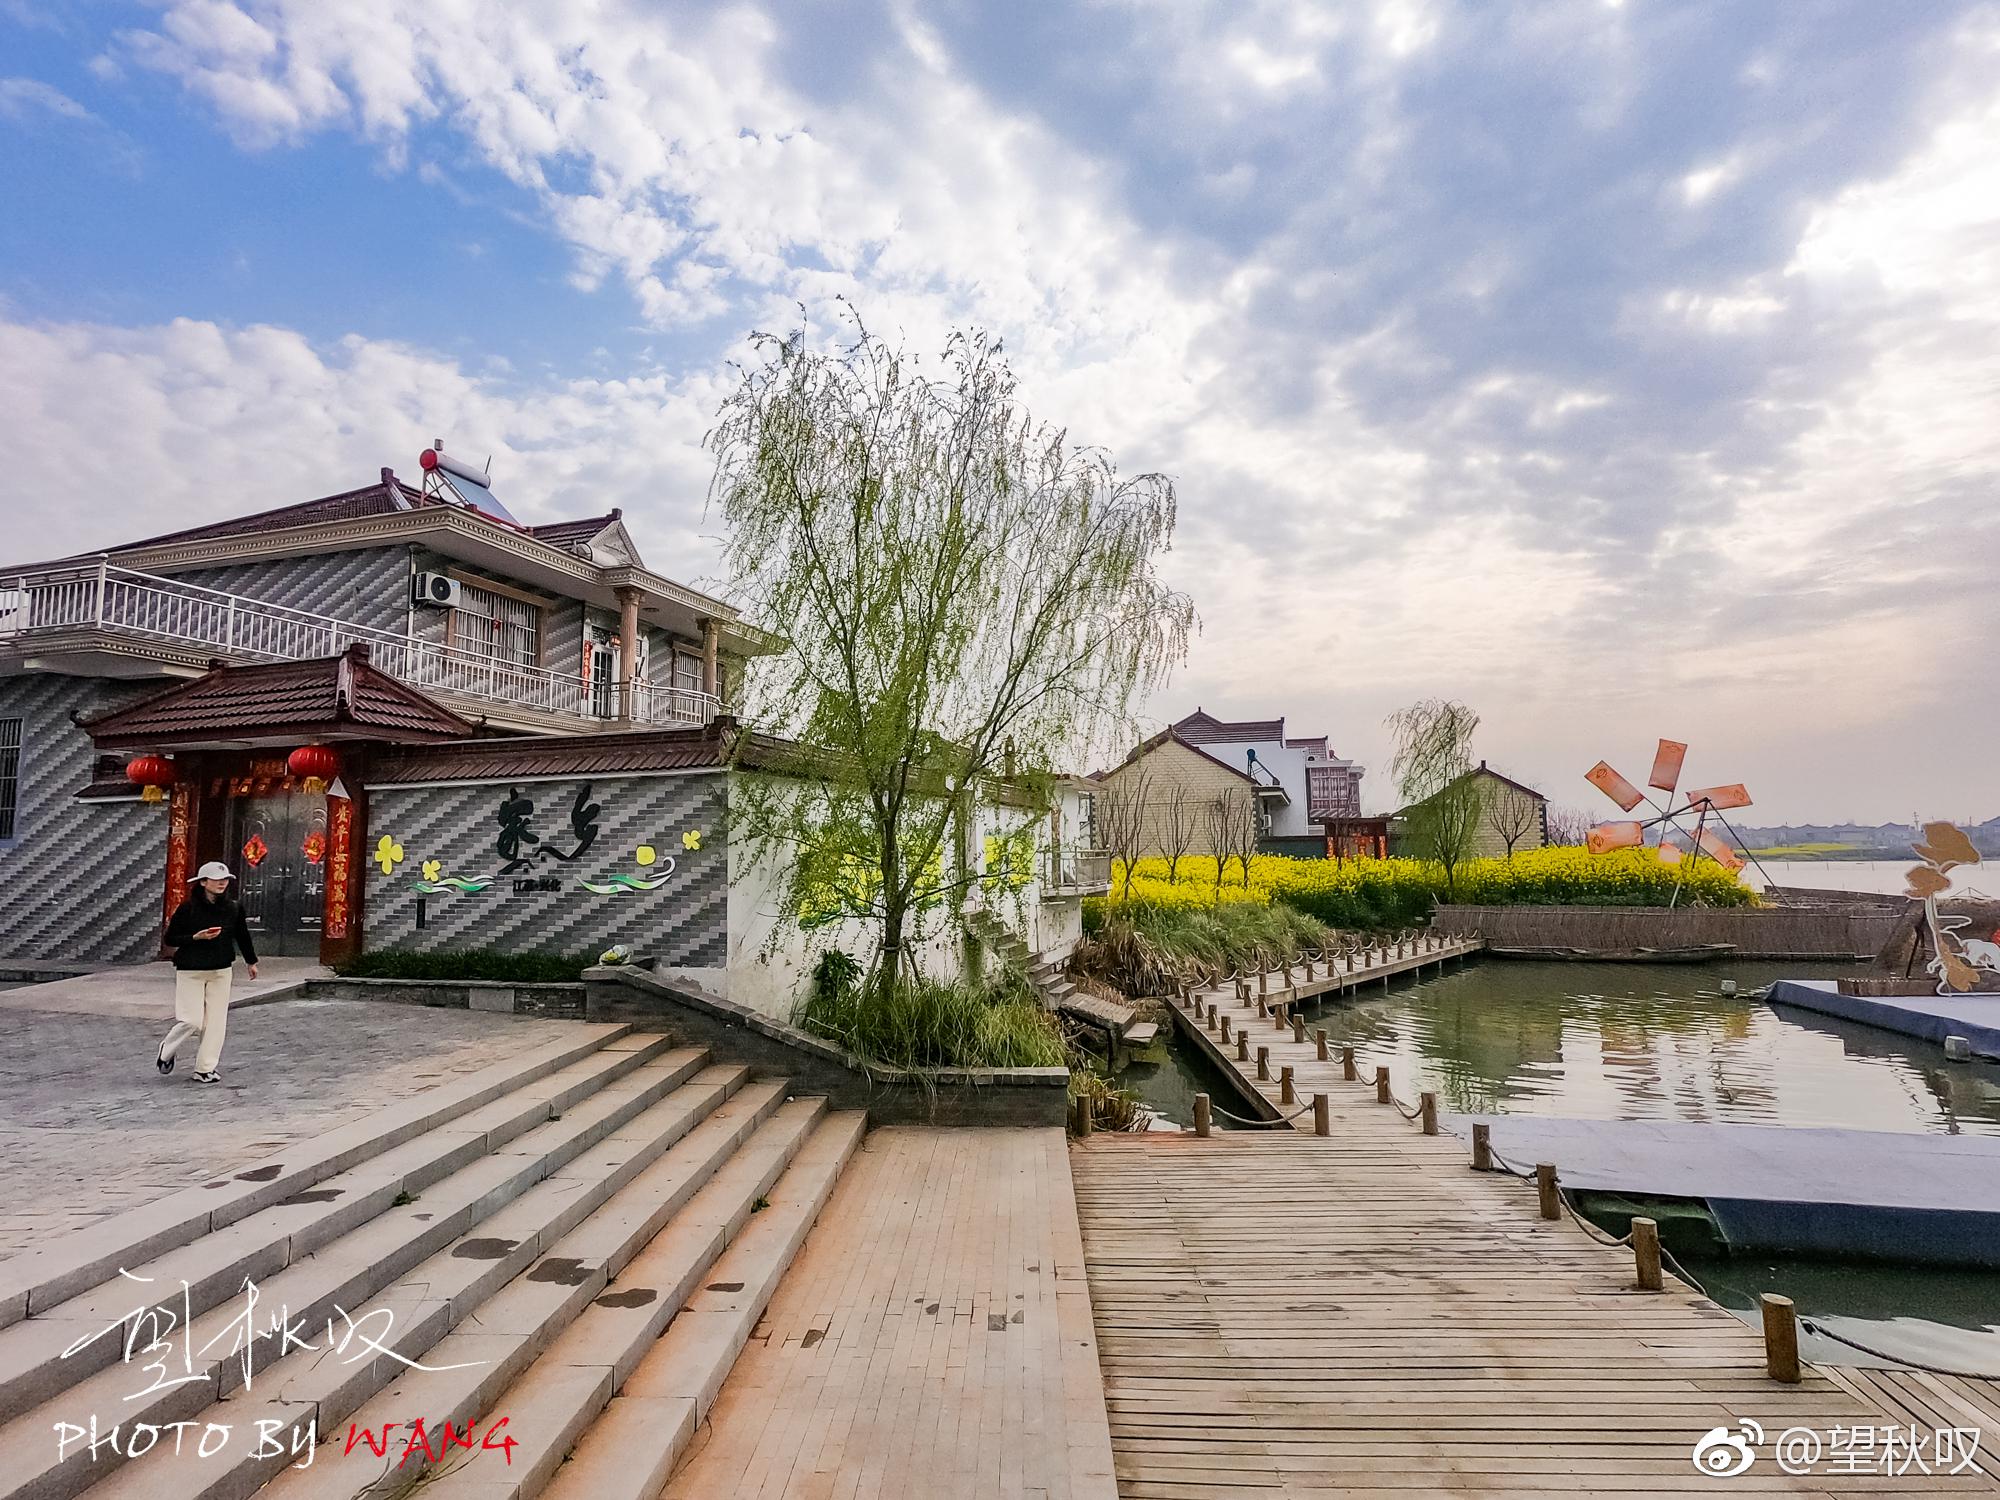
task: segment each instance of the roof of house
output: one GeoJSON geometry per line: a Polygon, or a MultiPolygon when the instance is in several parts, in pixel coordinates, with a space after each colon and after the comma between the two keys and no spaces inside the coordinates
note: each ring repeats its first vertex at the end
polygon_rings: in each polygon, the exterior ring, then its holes
{"type": "Polygon", "coordinates": [[[598,536],[622,519],[622,508],[614,508],[603,516],[555,522],[529,527],[530,531],[538,538],[561,545],[579,541],[588,541],[598,536]]]}
{"type": "Polygon", "coordinates": [[[1178,738],[1191,745],[1218,743],[1252,743],[1264,741],[1282,741],[1284,737],[1284,718],[1266,721],[1225,721],[1217,719],[1198,708],[1195,712],[1169,726],[1178,738]]]}
{"type": "MultiPolygon", "coordinates": [[[[1492,769],[1482,760],[1476,768],[1460,775],[1449,784],[1454,786],[1471,777],[1484,777],[1501,783],[1539,801],[1548,802],[1547,796],[1537,790],[1492,769]]],[[[1394,816],[1400,816],[1418,803],[1412,803],[1398,809],[1394,816]]]]}
{"type": "Polygon", "coordinates": [[[240,535],[247,535],[325,522],[354,519],[441,503],[396,479],[386,468],[382,480],[372,485],[123,544],[108,549],[113,553],[240,535]]]}
{"type": "Polygon", "coordinates": [[[215,665],[207,674],[114,710],[77,721],[102,749],[168,748],[220,743],[263,743],[330,738],[411,741],[463,738],[476,730],[470,722],[370,664],[365,644],[358,644],[342,655],[303,661],[237,666],[215,665]]]}
{"type": "Polygon", "coordinates": [[[1092,775],[1089,779],[1100,782],[1142,758],[1169,741],[1213,763],[1222,769],[1250,784],[1258,791],[1287,795],[1282,786],[1260,782],[1249,775],[1247,768],[1233,765],[1200,745],[1189,741],[1177,732],[1179,726],[1169,726],[1143,741],[1130,752],[1118,765],[1092,775]]]}
{"type": "Polygon", "coordinates": [[[580,775],[593,776],[718,768],[728,764],[737,735],[732,721],[720,717],[707,726],[585,735],[470,739],[448,744],[412,746],[378,756],[370,768],[370,786],[580,775]]]}

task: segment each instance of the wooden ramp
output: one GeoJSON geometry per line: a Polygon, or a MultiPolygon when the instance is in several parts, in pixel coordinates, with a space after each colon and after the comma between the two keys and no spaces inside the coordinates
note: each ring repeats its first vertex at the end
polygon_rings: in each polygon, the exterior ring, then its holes
{"type": "Polygon", "coordinates": [[[874,1130],[855,1155],[729,1378],[690,1458],[665,1491],[670,1500],[712,1500],[720,1496],[829,1500],[1011,1500],[1112,1500],[1111,1455],[1063,1132],[1056,1128],[941,1129],[894,1127],[874,1130]]]}
{"type": "Polygon", "coordinates": [[[1772,1440],[1789,1428],[1910,1427],[1957,1412],[1955,1425],[1982,1426],[1976,1401],[1948,1402],[1910,1376],[1810,1369],[1798,1387],[1768,1379],[1759,1335],[1674,1279],[1659,1293],[1635,1291],[1630,1254],[1595,1242],[1569,1219],[1541,1220],[1532,1187],[1504,1174],[1471,1172],[1462,1142],[1426,1135],[1359,1083],[1331,1087],[1329,1138],[1284,1129],[1240,1130],[1214,1136],[1098,1135],[1071,1148],[1120,1492],[1128,1500],[1241,1500],[1397,1494],[1713,1497],[1728,1492],[1822,1495],[1990,1493],[1988,1474],[1883,1473],[1838,1474],[1823,1457],[1813,1474],[1784,1473],[1767,1440],[1746,1472],[1724,1481],[1697,1471],[1690,1455],[1708,1430],[1754,1419],[1772,1440]]]}

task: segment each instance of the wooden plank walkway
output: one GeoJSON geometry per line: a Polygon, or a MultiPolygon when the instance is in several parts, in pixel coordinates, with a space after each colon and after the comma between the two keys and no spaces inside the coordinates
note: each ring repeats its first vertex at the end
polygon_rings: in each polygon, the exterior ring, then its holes
{"type": "Polygon", "coordinates": [[[664,1492],[674,1500],[710,1500],[717,1496],[835,1500],[959,1500],[1027,1496],[1056,1500],[1113,1500],[1111,1453],[1064,1135],[1056,1128],[891,1128],[872,1131],[845,1172],[727,1382],[688,1460],[664,1492]]]}
{"type": "Polygon", "coordinates": [[[1375,942],[1344,953],[1331,953],[1318,960],[1246,977],[1239,982],[1191,987],[1190,994],[1205,998],[1221,998],[1226,1004],[1245,1000],[1252,1008],[1260,1001],[1273,1011],[1399,976],[1474,956],[1487,945],[1482,937],[1460,934],[1419,932],[1396,942],[1375,942]]]}
{"type": "Polygon", "coordinates": [[[1595,1241],[1568,1219],[1542,1221],[1533,1186],[1507,1174],[1471,1172],[1465,1145],[1450,1135],[1426,1136],[1400,1106],[1376,1104],[1372,1060],[1360,1056],[1356,1082],[1344,1079],[1337,1033],[1322,1061],[1314,1035],[1216,992],[1203,999],[1203,1019],[1176,1005],[1176,1024],[1261,1101],[1267,1120],[1306,1108],[1289,1129],[1237,1129],[1213,1137],[1101,1135],[1083,1144],[1074,1164],[1122,1493],[1130,1500],[1223,1500],[1420,1490],[1459,1494],[1714,1495],[1718,1484],[1799,1494],[1930,1493],[2000,1488],[1986,1471],[1833,1474],[1830,1446],[1812,1474],[1785,1474],[1767,1443],[1746,1473],[1722,1482],[1694,1470],[1692,1446],[1708,1429],[1753,1419],[1772,1441],[1789,1427],[1811,1427],[1830,1445],[1832,1427],[1978,1428],[1987,1450],[2000,1441],[2000,1402],[1991,1383],[1897,1371],[1810,1367],[1796,1388],[1767,1379],[1760,1334],[1671,1276],[1659,1294],[1636,1291],[1630,1253],[1595,1241]],[[1247,1064],[1208,1022],[1211,1002],[1249,1035],[1247,1064]],[[1329,1138],[1312,1136],[1311,1094],[1328,1094],[1329,1138]],[[1282,1102],[1280,1069],[1293,1067],[1298,1105],[1282,1102]],[[1256,1078],[1257,1048],[1269,1048],[1269,1079],[1256,1078]]]}

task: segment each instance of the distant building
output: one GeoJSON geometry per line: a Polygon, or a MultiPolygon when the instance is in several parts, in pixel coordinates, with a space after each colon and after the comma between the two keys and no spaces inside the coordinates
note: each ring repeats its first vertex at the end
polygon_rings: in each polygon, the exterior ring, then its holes
{"type": "MultiPolygon", "coordinates": [[[[1289,737],[1282,717],[1266,721],[1223,721],[1198,710],[1138,745],[1119,766],[1095,779],[1108,788],[1137,775],[1142,766],[1150,779],[1142,852],[1165,853],[1173,786],[1205,804],[1246,786],[1255,798],[1259,817],[1259,852],[1318,858],[1386,853],[1389,819],[1362,815],[1359,790],[1364,768],[1332,753],[1327,736],[1289,737]]],[[[1203,819],[1198,821],[1191,853],[1214,854],[1213,838],[1203,819]]]]}
{"type": "MultiPolygon", "coordinates": [[[[1460,779],[1477,778],[1485,792],[1481,815],[1462,858],[1497,858],[1548,845],[1548,799],[1538,791],[1491,769],[1483,759],[1477,767],[1460,779]]],[[[1401,843],[1403,822],[1411,808],[1406,806],[1395,814],[1397,839],[1401,843]]]]}

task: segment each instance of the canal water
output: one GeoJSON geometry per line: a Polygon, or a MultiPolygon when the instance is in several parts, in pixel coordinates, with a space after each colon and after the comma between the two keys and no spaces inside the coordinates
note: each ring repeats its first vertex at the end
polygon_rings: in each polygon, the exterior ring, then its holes
{"type": "MultiPolygon", "coordinates": [[[[1938,1047],[1825,1017],[1767,1006],[1750,993],[1780,977],[1816,977],[1811,965],[1736,962],[1683,966],[1514,963],[1486,958],[1306,1012],[1370,1062],[1387,1062],[1399,1098],[1432,1088],[1451,1111],[2000,1136],[2000,1063],[1948,1063],[1938,1047]],[[1736,981],[1737,995],[1721,993],[1724,979],[1736,981]]],[[[1722,1304],[1753,1320],[1757,1293],[1778,1290],[1842,1334],[1933,1364],[2000,1376],[2000,1276],[1755,1257],[1692,1263],[1686,1268],[1722,1304]]],[[[1169,1045],[1120,1079],[1170,1121],[1187,1123],[1197,1090],[1229,1102],[1233,1092],[1191,1049],[1169,1045]]],[[[1869,1362],[1827,1341],[1809,1341],[1808,1356],[1840,1363],[1869,1362]]]]}

